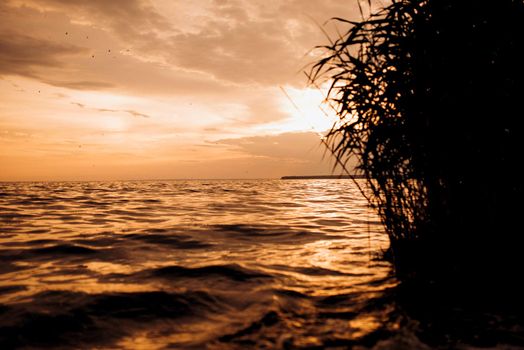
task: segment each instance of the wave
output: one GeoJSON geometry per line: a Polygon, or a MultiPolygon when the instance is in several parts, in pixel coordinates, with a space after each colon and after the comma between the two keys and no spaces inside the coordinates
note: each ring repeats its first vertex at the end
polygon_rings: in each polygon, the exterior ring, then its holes
{"type": "Polygon", "coordinates": [[[277,312],[272,310],[268,312],[263,316],[259,319],[251,323],[246,327],[239,330],[231,334],[227,334],[220,337],[218,341],[225,342],[230,342],[234,340],[260,331],[264,327],[270,327],[275,325],[280,322],[281,318],[277,312]]]}
{"type": "Polygon", "coordinates": [[[97,253],[97,250],[88,247],[70,244],[57,244],[59,245],[48,246],[50,247],[37,248],[25,251],[29,254],[38,255],[51,255],[55,256],[68,255],[84,255],[93,254],[97,253]]]}
{"type": "Polygon", "coordinates": [[[267,267],[276,269],[278,271],[288,271],[310,276],[342,276],[361,277],[372,276],[372,274],[366,273],[360,273],[344,272],[336,270],[319,267],[315,266],[309,267],[297,266],[299,267],[280,265],[271,265],[267,267]]]}
{"type": "Polygon", "coordinates": [[[231,280],[244,282],[252,279],[267,278],[271,278],[271,276],[263,273],[245,268],[235,264],[231,264],[227,265],[212,265],[194,268],[189,268],[181,266],[168,266],[155,269],[149,271],[149,274],[156,277],[167,278],[176,278],[180,277],[205,279],[209,277],[219,277],[226,278],[231,280]]]}
{"type": "Polygon", "coordinates": [[[124,235],[123,238],[125,239],[142,241],[151,244],[167,245],[175,248],[182,249],[197,249],[208,248],[213,246],[212,244],[199,241],[187,236],[183,236],[173,233],[160,234],[148,233],[142,234],[132,234],[124,235]]]}
{"type": "Polygon", "coordinates": [[[286,244],[294,244],[323,239],[342,239],[346,238],[345,236],[328,234],[316,231],[308,231],[288,226],[272,225],[254,225],[234,224],[210,225],[210,234],[216,233],[219,234],[224,235],[229,239],[248,240],[252,240],[258,243],[265,243],[263,242],[286,244]]]}
{"type": "Polygon", "coordinates": [[[34,295],[31,302],[22,303],[0,307],[0,348],[7,349],[34,347],[36,348],[47,347],[53,348],[57,346],[75,348],[81,345],[82,349],[88,344],[94,346],[102,344],[107,346],[141,328],[149,322],[187,320],[220,309],[220,301],[204,291],[190,291],[182,293],[170,293],[159,291],[128,293],[87,294],[87,293],[64,291],[46,291],[34,295]]]}

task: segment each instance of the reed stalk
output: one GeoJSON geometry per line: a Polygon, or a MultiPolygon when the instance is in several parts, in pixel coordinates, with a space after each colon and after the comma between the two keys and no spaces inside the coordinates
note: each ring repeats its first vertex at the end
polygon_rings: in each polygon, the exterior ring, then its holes
{"type": "Polygon", "coordinates": [[[489,252],[498,258],[515,253],[513,245],[523,231],[521,219],[524,195],[523,178],[520,166],[524,158],[524,118],[521,101],[524,96],[524,2],[520,0],[474,1],[431,0],[394,0],[386,6],[357,22],[336,18],[332,19],[348,29],[323,48],[324,54],[307,74],[311,84],[330,83],[327,99],[335,106],[339,118],[326,137],[329,147],[341,165],[352,156],[358,160],[357,170],[365,176],[371,192],[370,203],[378,212],[391,241],[391,252],[397,265],[427,263],[439,256],[439,264],[446,259],[454,268],[466,261],[478,261],[489,252]]]}

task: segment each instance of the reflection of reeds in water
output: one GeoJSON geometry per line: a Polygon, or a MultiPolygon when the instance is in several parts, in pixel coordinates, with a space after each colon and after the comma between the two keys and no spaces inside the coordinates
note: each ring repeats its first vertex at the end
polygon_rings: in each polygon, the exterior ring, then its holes
{"type": "Polygon", "coordinates": [[[505,0],[493,2],[438,0],[394,0],[391,4],[360,22],[335,19],[351,26],[349,30],[325,47],[326,55],[314,65],[308,76],[312,83],[328,80],[332,83],[327,97],[336,107],[340,120],[328,134],[328,142],[335,156],[342,162],[352,156],[357,156],[359,170],[365,175],[372,191],[371,202],[377,208],[389,235],[397,264],[415,255],[431,264],[433,253],[444,254],[451,265],[460,264],[474,256],[480,258],[489,251],[490,256],[506,257],[512,254],[513,243],[521,230],[519,216],[522,209],[523,186],[519,168],[524,148],[522,108],[524,73],[521,50],[524,46],[524,2],[505,0]]]}

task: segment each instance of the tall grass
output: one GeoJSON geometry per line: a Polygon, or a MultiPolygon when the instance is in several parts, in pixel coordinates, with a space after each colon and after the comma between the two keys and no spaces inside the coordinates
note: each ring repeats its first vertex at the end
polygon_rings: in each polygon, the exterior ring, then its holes
{"type": "Polygon", "coordinates": [[[477,1],[471,0],[393,0],[390,4],[360,21],[354,22],[339,18],[333,19],[350,28],[323,48],[326,53],[312,68],[308,76],[312,84],[331,83],[327,98],[336,108],[339,119],[327,136],[330,147],[340,164],[354,155],[358,160],[358,169],[365,175],[371,191],[370,203],[377,209],[391,240],[391,250],[397,263],[414,256],[429,263],[440,253],[439,265],[444,259],[455,266],[474,257],[478,260],[487,253],[499,257],[516,253],[512,250],[519,235],[524,232],[521,219],[524,196],[523,176],[520,167],[524,160],[524,115],[522,106],[524,95],[524,2],[520,0],[477,1]]]}

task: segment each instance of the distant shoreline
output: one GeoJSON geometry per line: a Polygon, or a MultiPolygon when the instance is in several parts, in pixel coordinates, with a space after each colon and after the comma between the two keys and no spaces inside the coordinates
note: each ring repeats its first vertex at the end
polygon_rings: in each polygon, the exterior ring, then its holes
{"type": "Polygon", "coordinates": [[[309,176],[283,176],[282,175],[281,180],[298,180],[317,179],[365,179],[365,175],[311,175],[309,176]]]}

